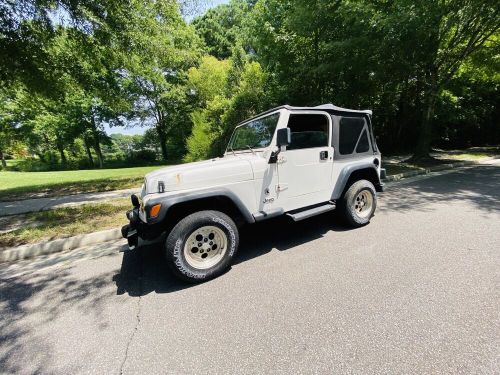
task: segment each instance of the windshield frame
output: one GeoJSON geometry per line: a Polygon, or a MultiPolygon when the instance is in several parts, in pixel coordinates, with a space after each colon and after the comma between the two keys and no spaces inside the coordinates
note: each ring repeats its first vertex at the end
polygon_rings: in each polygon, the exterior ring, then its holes
{"type": "Polygon", "coordinates": [[[272,146],[275,137],[276,129],[278,129],[279,123],[282,116],[282,110],[276,110],[276,111],[252,118],[236,126],[228,142],[226,149],[225,154],[230,153],[248,153],[253,152],[257,150],[262,150],[272,146]],[[277,114],[279,115],[277,119],[276,125],[270,141],[268,145],[263,147],[248,147],[244,149],[238,149],[234,150],[230,147],[232,143],[236,133],[239,128],[246,126],[255,121],[259,120],[276,115],[277,114]]]}

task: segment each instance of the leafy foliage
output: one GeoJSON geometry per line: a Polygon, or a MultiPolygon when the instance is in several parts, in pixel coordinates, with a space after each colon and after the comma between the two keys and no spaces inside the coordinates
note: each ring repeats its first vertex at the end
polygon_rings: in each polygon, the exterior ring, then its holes
{"type": "Polygon", "coordinates": [[[192,134],[187,141],[187,150],[185,161],[193,161],[221,155],[225,150],[229,137],[238,123],[264,110],[267,104],[265,92],[266,76],[259,63],[249,61],[239,53],[240,49],[235,49],[233,56],[228,60],[218,60],[213,57],[204,57],[199,68],[192,68],[189,72],[189,82],[192,88],[197,94],[199,108],[192,114],[193,128],[192,134]]]}
{"type": "Polygon", "coordinates": [[[448,148],[500,143],[499,108],[500,6],[489,0],[432,0],[421,2],[402,0],[369,1],[365,0],[234,0],[214,8],[188,22],[205,4],[199,0],[132,1],[100,0],[0,1],[0,158],[5,169],[5,158],[20,154],[27,160],[17,165],[25,169],[62,169],[85,168],[123,162],[151,163],[161,159],[193,161],[221,155],[237,123],[272,106],[281,104],[314,105],[331,102],[344,107],[373,109],[375,129],[383,152],[415,152],[415,158],[426,158],[432,145],[448,148]],[[148,126],[143,137],[107,136],[105,126],[148,126]]]}
{"type": "Polygon", "coordinates": [[[373,107],[382,148],[397,151],[414,150],[419,157],[426,157],[436,134],[431,125],[448,121],[438,111],[446,100],[444,93],[453,78],[470,57],[483,51],[490,45],[498,53],[499,7],[488,1],[429,1],[416,3],[404,0],[372,2],[362,0],[350,1],[259,0],[253,9],[249,24],[251,30],[261,31],[247,34],[260,61],[273,79],[273,95],[280,102],[286,101],[296,104],[315,104],[330,102],[353,108],[373,107]]]}
{"type": "Polygon", "coordinates": [[[194,20],[193,24],[198,34],[204,41],[209,54],[221,60],[229,58],[232,54],[233,47],[241,41],[242,31],[246,17],[250,8],[250,4],[244,0],[234,0],[229,4],[224,4],[209,10],[202,16],[194,20]]]}

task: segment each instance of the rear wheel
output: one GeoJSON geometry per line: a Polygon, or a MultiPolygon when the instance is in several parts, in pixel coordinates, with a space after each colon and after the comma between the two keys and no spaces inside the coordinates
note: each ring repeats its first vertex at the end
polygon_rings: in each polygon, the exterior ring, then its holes
{"type": "Polygon", "coordinates": [[[370,222],[370,220],[376,210],[377,200],[375,189],[372,183],[366,180],[360,180],[353,183],[345,193],[341,201],[343,214],[345,219],[351,226],[356,227],[362,226],[370,222]]]}
{"type": "Polygon", "coordinates": [[[169,267],[177,277],[190,282],[202,282],[217,277],[228,269],[237,251],[239,238],[237,228],[232,219],[219,211],[200,211],[184,218],[175,226],[167,237],[165,250],[169,267]]]}

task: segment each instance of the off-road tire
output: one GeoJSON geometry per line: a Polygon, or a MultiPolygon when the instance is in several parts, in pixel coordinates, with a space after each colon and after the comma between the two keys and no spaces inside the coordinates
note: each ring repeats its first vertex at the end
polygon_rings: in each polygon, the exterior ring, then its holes
{"type": "Polygon", "coordinates": [[[358,180],[351,185],[340,200],[341,206],[341,213],[347,224],[353,227],[359,227],[369,223],[376,209],[377,203],[377,198],[375,189],[372,183],[366,180],[358,180]],[[367,211],[360,213],[356,206],[360,203],[356,201],[360,194],[367,197],[371,196],[371,204],[367,211]]]}
{"type": "Polygon", "coordinates": [[[238,248],[239,240],[239,235],[238,230],[233,220],[225,214],[218,211],[208,210],[194,213],[187,216],[180,221],[171,231],[167,237],[165,245],[165,253],[168,265],[174,275],[182,280],[194,283],[200,283],[217,277],[224,273],[230,266],[238,248]],[[185,251],[186,243],[192,234],[207,227],[217,227],[225,236],[226,244],[225,252],[217,263],[209,268],[205,269],[201,269],[193,267],[186,258],[185,251]]]}

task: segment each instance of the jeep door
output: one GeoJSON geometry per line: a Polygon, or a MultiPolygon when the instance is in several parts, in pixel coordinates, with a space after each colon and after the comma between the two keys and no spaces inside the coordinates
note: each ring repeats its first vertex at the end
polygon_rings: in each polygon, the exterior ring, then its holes
{"type": "Polygon", "coordinates": [[[332,129],[332,119],[326,112],[312,111],[291,111],[286,125],[291,131],[291,143],[280,154],[277,167],[279,174],[280,185],[278,199],[285,211],[291,210],[330,200],[332,190],[331,183],[331,178],[333,162],[333,149],[331,145],[332,129]]]}

